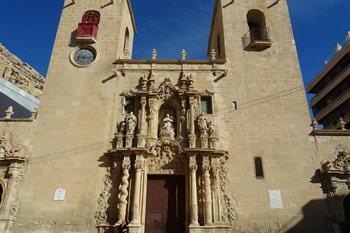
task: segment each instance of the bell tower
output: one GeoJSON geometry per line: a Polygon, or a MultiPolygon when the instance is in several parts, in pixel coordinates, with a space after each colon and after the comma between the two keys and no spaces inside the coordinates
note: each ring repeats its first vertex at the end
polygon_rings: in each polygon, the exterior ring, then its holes
{"type": "Polygon", "coordinates": [[[113,63],[118,59],[131,59],[134,34],[136,30],[130,0],[65,0],[48,71],[44,94],[42,96],[38,117],[34,124],[35,132],[30,140],[33,149],[31,159],[42,162],[34,162],[28,173],[30,177],[23,187],[23,191],[20,197],[23,201],[22,212],[23,216],[31,216],[39,218],[44,222],[49,222],[58,215],[70,222],[79,226],[79,232],[91,232],[96,228],[93,224],[95,220],[94,215],[96,208],[97,199],[103,187],[103,181],[105,174],[103,153],[110,148],[117,118],[116,113],[120,111],[120,97],[116,89],[124,84],[113,75],[113,63]],[[58,202],[54,197],[54,190],[59,190],[66,195],[58,202]],[[39,193],[42,198],[33,200],[30,193],[39,193]],[[87,216],[89,224],[81,221],[81,216],[87,216]],[[81,177],[79,183],[74,179],[81,177]],[[47,182],[43,181],[43,174],[47,182]]]}

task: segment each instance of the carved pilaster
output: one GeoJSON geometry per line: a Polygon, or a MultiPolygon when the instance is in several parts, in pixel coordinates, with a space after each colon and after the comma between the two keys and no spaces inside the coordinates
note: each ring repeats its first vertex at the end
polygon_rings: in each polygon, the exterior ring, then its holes
{"type": "Polygon", "coordinates": [[[212,158],[211,160],[212,172],[212,185],[213,211],[213,215],[214,223],[221,223],[221,213],[222,215],[221,207],[220,188],[220,163],[219,159],[215,158],[212,158]]]}
{"type": "Polygon", "coordinates": [[[190,112],[189,117],[189,130],[190,128],[189,137],[189,146],[190,148],[194,148],[196,147],[196,143],[195,126],[195,105],[195,98],[193,97],[189,97],[190,112]]]}
{"type": "Polygon", "coordinates": [[[148,103],[149,113],[147,117],[148,124],[147,143],[151,145],[157,140],[157,128],[158,116],[156,106],[156,100],[155,96],[153,96],[149,98],[148,103]]]}
{"type": "Polygon", "coordinates": [[[120,134],[117,134],[116,137],[116,148],[122,148],[123,147],[123,143],[124,135],[120,134]]]}
{"type": "Polygon", "coordinates": [[[6,215],[7,215],[13,220],[17,219],[16,218],[19,207],[18,198],[18,189],[22,180],[23,180],[24,172],[24,166],[26,166],[22,163],[12,163],[8,169],[9,180],[6,188],[7,192],[5,197],[4,198],[3,210],[2,212],[6,215]]]}
{"type": "Polygon", "coordinates": [[[129,180],[129,171],[131,163],[130,161],[130,157],[125,156],[123,160],[122,167],[123,174],[122,175],[121,182],[119,188],[118,207],[117,225],[119,225],[125,222],[126,220],[126,211],[128,194],[129,180]]]}
{"type": "Polygon", "coordinates": [[[201,142],[201,148],[208,148],[208,135],[204,135],[206,134],[200,136],[201,142]]]}
{"type": "Polygon", "coordinates": [[[144,97],[141,97],[141,107],[139,117],[139,133],[137,136],[137,146],[140,147],[145,147],[146,142],[145,137],[147,130],[147,125],[146,112],[146,108],[147,100],[146,96],[142,96],[144,97]]]}
{"type": "Polygon", "coordinates": [[[134,184],[133,195],[131,207],[131,222],[129,222],[133,225],[139,225],[140,223],[140,204],[141,184],[141,179],[142,171],[144,168],[144,160],[142,156],[137,154],[134,166],[135,171],[134,184]]]}
{"type": "Polygon", "coordinates": [[[131,148],[132,146],[133,141],[134,137],[134,135],[126,135],[125,138],[126,143],[125,144],[126,149],[127,148],[131,148]]]}
{"type": "Polygon", "coordinates": [[[190,211],[190,224],[193,225],[199,225],[198,220],[198,209],[197,190],[197,177],[196,179],[197,165],[196,156],[191,156],[189,160],[189,167],[190,175],[189,173],[190,179],[190,204],[191,202],[190,211]]]}
{"type": "Polygon", "coordinates": [[[210,170],[210,166],[209,157],[205,156],[204,158],[203,156],[203,162],[202,166],[203,172],[204,188],[205,206],[205,217],[204,221],[205,225],[210,225],[213,223],[212,216],[212,196],[211,189],[210,170]]]}
{"type": "Polygon", "coordinates": [[[107,225],[107,210],[109,206],[108,201],[111,195],[112,182],[111,175],[111,169],[112,168],[108,167],[106,168],[106,172],[104,180],[104,188],[97,201],[97,209],[95,213],[95,218],[97,227],[98,226],[103,225],[107,225]]]}

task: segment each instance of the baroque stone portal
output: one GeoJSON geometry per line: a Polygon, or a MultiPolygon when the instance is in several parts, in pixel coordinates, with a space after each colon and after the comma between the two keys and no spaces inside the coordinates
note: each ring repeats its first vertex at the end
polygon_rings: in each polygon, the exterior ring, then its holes
{"type": "Polygon", "coordinates": [[[193,80],[191,75],[181,73],[178,83],[174,85],[170,79],[166,79],[156,88],[153,74],[142,76],[136,89],[121,94],[123,98],[133,99],[136,105],[132,112],[126,113],[125,117],[116,127],[114,146],[107,154],[110,159],[112,169],[108,169],[106,174],[105,189],[101,194],[96,215],[97,227],[104,232],[116,227],[126,227],[131,232],[143,232],[145,224],[145,212],[147,183],[147,175],[185,175],[188,179],[186,190],[187,201],[182,205],[187,206],[186,218],[189,223],[188,228],[190,232],[206,232],[211,229],[217,232],[232,232],[236,218],[235,204],[229,189],[228,171],[226,165],[229,153],[216,148],[218,138],[213,116],[202,114],[200,106],[202,97],[210,98],[215,94],[208,91],[199,91],[195,89],[193,80]],[[115,209],[117,218],[115,222],[108,222],[108,209],[113,198],[118,200],[115,209]],[[112,197],[113,184],[119,184],[117,197],[112,197]],[[119,175],[114,176],[113,172],[119,175]]]}

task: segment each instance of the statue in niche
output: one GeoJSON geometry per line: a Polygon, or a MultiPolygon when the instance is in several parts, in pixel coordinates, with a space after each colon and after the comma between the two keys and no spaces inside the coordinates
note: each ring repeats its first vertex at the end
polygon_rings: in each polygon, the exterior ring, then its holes
{"type": "Polygon", "coordinates": [[[124,135],[126,131],[126,125],[125,121],[123,121],[119,123],[118,130],[118,134],[120,135],[124,135]]]}
{"type": "Polygon", "coordinates": [[[175,139],[175,130],[173,124],[173,120],[171,119],[169,114],[166,114],[165,119],[164,117],[163,122],[160,131],[160,137],[162,138],[166,138],[175,139]]]}
{"type": "Polygon", "coordinates": [[[207,120],[204,114],[201,114],[198,118],[197,122],[199,134],[202,136],[203,135],[207,135],[208,133],[208,125],[207,120]]]}
{"type": "Polygon", "coordinates": [[[208,124],[208,130],[209,136],[213,137],[214,135],[215,137],[216,132],[214,122],[212,121],[211,120],[208,124]]]}
{"type": "Polygon", "coordinates": [[[131,113],[127,114],[125,121],[126,123],[126,134],[129,135],[133,135],[135,131],[137,122],[137,119],[133,112],[129,112],[131,113]]]}

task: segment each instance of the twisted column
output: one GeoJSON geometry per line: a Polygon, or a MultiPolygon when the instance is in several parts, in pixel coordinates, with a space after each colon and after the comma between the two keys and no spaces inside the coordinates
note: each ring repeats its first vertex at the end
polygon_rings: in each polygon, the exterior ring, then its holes
{"type": "Polygon", "coordinates": [[[190,179],[190,199],[191,203],[190,210],[191,208],[190,217],[190,225],[199,225],[198,220],[198,210],[197,191],[197,186],[196,173],[197,167],[196,156],[191,156],[189,161],[190,179]]]}
{"type": "Polygon", "coordinates": [[[205,156],[204,158],[203,156],[203,162],[202,166],[203,172],[204,186],[205,206],[205,219],[204,224],[206,225],[210,225],[213,223],[212,216],[212,196],[211,189],[210,170],[210,166],[209,157],[205,156]]]}
{"type": "Polygon", "coordinates": [[[123,160],[122,167],[123,172],[120,185],[119,187],[118,206],[117,226],[125,222],[126,220],[126,211],[128,194],[129,180],[130,158],[130,157],[125,156],[123,160]]]}

